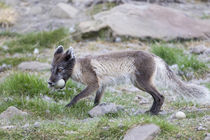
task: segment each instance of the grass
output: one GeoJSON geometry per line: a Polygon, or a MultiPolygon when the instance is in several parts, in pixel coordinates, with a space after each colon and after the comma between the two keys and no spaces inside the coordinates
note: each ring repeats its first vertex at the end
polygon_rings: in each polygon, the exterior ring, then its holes
{"type": "Polygon", "coordinates": [[[200,18],[203,19],[210,19],[210,15],[205,14],[200,18]]]}
{"type": "Polygon", "coordinates": [[[3,31],[4,32],[0,32],[0,38],[3,37],[12,37],[10,38],[14,37],[17,37],[21,35],[15,32],[3,31]]]}
{"type": "Polygon", "coordinates": [[[184,54],[184,50],[182,49],[169,47],[165,45],[161,44],[163,45],[153,45],[151,48],[153,53],[160,57],[164,60],[165,60],[168,65],[178,64],[180,70],[186,72],[192,71],[196,73],[202,73],[208,70],[206,64],[198,60],[196,56],[194,55],[188,55],[184,54]]]}
{"type": "Polygon", "coordinates": [[[76,86],[76,84],[71,81],[67,82],[67,86],[66,87],[63,91],[59,92],[54,92],[48,88],[47,82],[43,79],[39,78],[38,76],[25,73],[15,73],[7,78],[4,82],[5,83],[0,84],[0,90],[2,94],[13,95],[20,97],[23,96],[36,97],[34,96],[46,95],[55,99],[56,100],[65,99],[69,99],[75,92],[79,92],[80,90],[80,88],[76,86]]]}
{"type": "Polygon", "coordinates": [[[68,32],[63,28],[60,28],[53,31],[46,32],[46,31],[35,33],[30,33],[18,36],[16,39],[9,41],[4,43],[4,45],[8,46],[9,49],[5,51],[0,49],[0,51],[3,51],[4,53],[8,53],[12,54],[17,53],[26,53],[31,52],[36,48],[40,49],[41,50],[45,48],[51,48],[55,45],[62,44],[66,41],[68,36],[68,32]]]}
{"type": "Polygon", "coordinates": [[[210,89],[210,83],[206,83],[206,87],[210,89]]]}
{"type": "MultiPolygon", "coordinates": [[[[198,125],[199,121],[194,121],[190,124],[188,119],[184,120],[176,120],[180,123],[187,125],[184,127],[168,122],[167,116],[152,116],[144,114],[136,115],[130,115],[127,110],[91,119],[88,115],[88,111],[93,107],[93,101],[87,98],[78,102],[73,108],[67,108],[63,107],[81,90],[81,87],[71,81],[68,82],[66,89],[59,91],[53,91],[48,88],[45,80],[34,74],[20,73],[15,73],[6,78],[3,83],[0,84],[0,106],[1,104],[0,112],[2,112],[10,106],[15,106],[20,109],[29,113],[29,116],[27,120],[22,120],[18,119],[18,121],[13,120],[12,125],[17,126],[17,129],[7,130],[0,130],[0,135],[1,139],[52,139],[91,140],[101,139],[112,140],[121,140],[128,129],[139,124],[144,124],[153,123],[157,125],[161,128],[161,133],[154,139],[168,139],[172,138],[176,139],[178,133],[181,139],[191,138],[196,139],[204,139],[204,132],[196,131],[194,129],[195,125],[198,125]],[[41,126],[37,128],[33,127],[34,122],[37,121],[41,122],[41,126]],[[22,126],[27,123],[31,124],[28,129],[22,129],[22,126]],[[50,97],[50,100],[46,100],[42,97],[45,96],[50,97]]],[[[104,95],[103,101],[123,105],[125,109],[131,110],[131,108],[137,109],[140,107],[138,103],[133,102],[135,95],[127,93],[116,93],[106,92],[104,95]]],[[[205,115],[205,113],[187,113],[188,118],[197,120],[205,115]]],[[[186,103],[178,103],[170,107],[176,106],[177,108],[186,107],[186,103]]],[[[187,105],[188,107],[192,105],[187,105]]]]}

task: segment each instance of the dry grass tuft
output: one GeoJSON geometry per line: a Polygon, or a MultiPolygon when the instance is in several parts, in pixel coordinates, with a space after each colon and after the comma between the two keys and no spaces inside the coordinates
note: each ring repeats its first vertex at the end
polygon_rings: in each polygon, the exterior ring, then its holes
{"type": "Polygon", "coordinates": [[[13,8],[9,7],[2,3],[0,3],[0,26],[3,27],[7,27],[11,26],[15,24],[17,18],[17,14],[15,10],[13,8]]]}

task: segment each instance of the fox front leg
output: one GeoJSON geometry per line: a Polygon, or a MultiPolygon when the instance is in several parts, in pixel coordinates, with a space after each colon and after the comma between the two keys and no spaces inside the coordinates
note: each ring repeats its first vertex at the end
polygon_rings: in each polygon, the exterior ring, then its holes
{"type": "Polygon", "coordinates": [[[88,86],[82,91],[72,99],[70,103],[66,105],[66,107],[70,107],[74,105],[81,99],[88,96],[89,95],[94,92],[98,89],[98,86],[94,85],[90,86],[88,86]]]}

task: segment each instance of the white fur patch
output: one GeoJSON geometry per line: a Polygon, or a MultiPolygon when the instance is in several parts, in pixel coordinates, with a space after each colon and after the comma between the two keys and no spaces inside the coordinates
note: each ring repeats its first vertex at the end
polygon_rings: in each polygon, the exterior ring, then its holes
{"type": "Polygon", "coordinates": [[[124,83],[129,83],[135,70],[134,61],[134,59],[132,58],[127,57],[122,59],[116,60],[117,59],[103,60],[97,60],[95,59],[91,60],[91,65],[92,65],[94,70],[96,73],[99,83],[99,85],[110,86],[111,86],[124,83]]]}
{"type": "Polygon", "coordinates": [[[69,49],[69,53],[70,53],[72,58],[75,58],[74,51],[74,50],[70,45],[69,49]]]}

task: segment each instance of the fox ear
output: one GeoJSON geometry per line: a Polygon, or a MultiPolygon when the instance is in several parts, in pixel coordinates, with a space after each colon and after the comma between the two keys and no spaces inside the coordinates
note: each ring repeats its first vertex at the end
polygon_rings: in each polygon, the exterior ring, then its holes
{"type": "Polygon", "coordinates": [[[66,57],[65,55],[66,59],[66,60],[73,59],[75,58],[74,51],[72,47],[68,47],[70,48],[66,51],[66,57]]]}
{"type": "Polygon", "coordinates": [[[59,45],[56,49],[54,55],[56,55],[62,53],[63,53],[64,49],[62,45],[59,45]]]}

